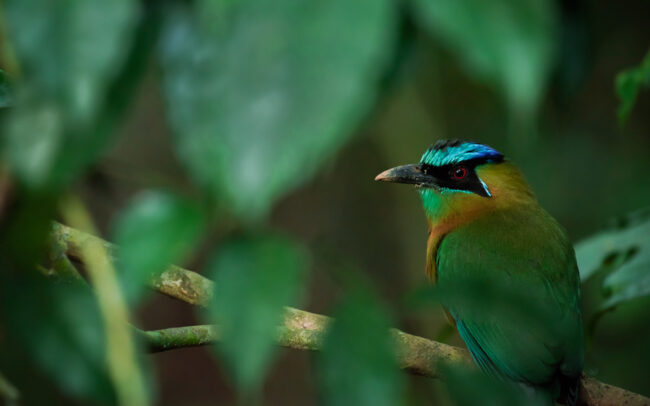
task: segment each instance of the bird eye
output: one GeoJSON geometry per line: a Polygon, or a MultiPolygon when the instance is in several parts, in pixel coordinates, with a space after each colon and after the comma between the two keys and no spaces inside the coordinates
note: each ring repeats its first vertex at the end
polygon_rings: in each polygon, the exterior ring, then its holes
{"type": "Polygon", "coordinates": [[[463,166],[459,166],[454,168],[453,168],[451,172],[452,177],[456,180],[460,180],[464,179],[467,175],[468,173],[467,169],[463,166]]]}

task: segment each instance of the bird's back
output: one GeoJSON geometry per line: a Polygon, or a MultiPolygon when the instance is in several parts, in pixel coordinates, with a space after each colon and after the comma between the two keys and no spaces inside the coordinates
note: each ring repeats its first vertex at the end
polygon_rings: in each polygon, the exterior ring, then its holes
{"type": "Polygon", "coordinates": [[[437,284],[445,294],[444,304],[456,323],[459,332],[476,362],[483,370],[491,374],[547,390],[556,398],[564,381],[576,381],[583,367],[583,336],[580,309],[579,277],[573,249],[562,227],[547,213],[535,203],[506,208],[488,213],[451,231],[440,240],[436,249],[429,250],[435,257],[428,261],[437,268],[437,284]]]}

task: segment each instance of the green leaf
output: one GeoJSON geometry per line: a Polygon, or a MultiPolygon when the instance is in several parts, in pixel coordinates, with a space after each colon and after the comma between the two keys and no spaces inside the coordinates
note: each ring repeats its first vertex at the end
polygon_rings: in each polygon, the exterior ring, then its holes
{"type": "Polygon", "coordinates": [[[195,247],[203,229],[204,219],[200,210],[193,203],[173,194],[157,191],[150,191],[137,196],[119,216],[116,221],[113,239],[119,247],[119,270],[124,293],[130,303],[136,303],[147,283],[153,276],[165,270],[165,267],[172,263],[179,263],[195,247]]]}
{"type": "Polygon", "coordinates": [[[377,85],[393,46],[395,19],[394,4],[389,0],[321,0],[305,2],[300,0],[242,0],[223,7],[200,1],[193,13],[176,9],[167,21],[161,45],[160,57],[164,70],[164,85],[170,117],[180,157],[195,180],[225,202],[234,212],[247,219],[263,216],[275,200],[316,173],[324,162],[346,142],[372,103],[377,85]]]}
{"type": "Polygon", "coordinates": [[[96,301],[88,287],[81,284],[54,284],[50,281],[22,277],[13,279],[11,284],[0,287],[3,317],[11,334],[8,338],[19,341],[13,344],[23,347],[32,359],[58,386],[61,390],[71,396],[90,400],[104,404],[114,404],[115,397],[106,367],[104,330],[96,301]]]}
{"type": "Polygon", "coordinates": [[[284,306],[292,304],[297,298],[307,263],[305,254],[301,247],[283,237],[269,235],[232,240],[223,245],[212,262],[210,273],[216,284],[214,298],[208,307],[212,322],[216,320],[223,338],[216,348],[223,358],[241,392],[247,395],[257,392],[272,358],[278,326],[281,324],[284,306]]]}
{"type": "Polygon", "coordinates": [[[116,69],[124,59],[137,15],[137,3],[133,0],[116,0],[108,2],[99,0],[76,0],[64,2],[54,2],[47,0],[8,0],[4,6],[7,23],[13,46],[25,75],[32,84],[49,96],[56,95],[72,117],[84,118],[90,116],[97,107],[108,78],[115,75],[116,69]]]}
{"type": "Polygon", "coordinates": [[[640,88],[646,87],[650,86],[650,52],[648,52],[639,66],[620,72],[616,78],[616,91],[621,102],[618,111],[619,125],[624,125],[630,115],[640,88]]]}
{"type": "Polygon", "coordinates": [[[608,276],[604,281],[603,286],[607,291],[611,293],[608,298],[601,306],[604,309],[611,308],[621,303],[645,296],[650,295],[650,255],[646,251],[643,256],[638,256],[626,263],[616,272],[608,276]]]}
{"type": "Polygon", "coordinates": [[[547,0],[411,0],[420,23],[461,60],[468,72],[477,78],[491,83],[501,90],[513,110],[528,113],[534,112],[543,94],[554,55],[556,12],[552,2],[547,0]]]}
{"type": "Polygon", "coordinates": [[[622,302],[650,294],[650,210],[646,209],[629,215],[622,219],[617,228],[599,233],[582,241],[575,246],[576,256],[583,281],[593,276],[596,272],[604,269],[609,272],[603,283],[606,299],[601,306],[604,309],[610,308],[622,302]]]}
{"type": "Polygon", "coordinates": [[[12,47],[16,54],[21,70],[21,80],[16,83],[15,108],[9,118],[3,146],[13,171],[23,183],[33,188],[42,188],[53,182],[65,168],[78,168],[77,161],[84,161],[83,156],[90,154],[93,141],[101,135],[99,129],[93,126],[104,106],[107,90],[112,80],[117,77],[129,51],[139,7],[135,0],[77,0],[62,2],[43,0],[9,0],[3,5],[12,47]]]}
{"type": "Polygon", "coordinates": [[[324,342],[320,365],[321,381],[325,403],[329,405],[359,405],[378,406],[403,404],[404,386],[403,376],[396,362],[394,344],[389,331],[390,321],[385,312],[369,292],[359,287],[345,299],[334,314],[334,321],[328,331],[324,342]]]}

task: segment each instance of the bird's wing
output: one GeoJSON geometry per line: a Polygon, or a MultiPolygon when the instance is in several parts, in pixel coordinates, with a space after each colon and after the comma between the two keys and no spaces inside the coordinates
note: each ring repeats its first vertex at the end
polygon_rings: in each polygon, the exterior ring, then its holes
{"type": "Polygon", "coordinates": [[[460,334],[478,365],[488,373],[536,385],[551,384],[559,369],[564,376],[578,374],[582,367],[582,329],[579,305],[579,279],[572,247],[562,228],[542,208],[534,208],[501,210],[458,228],[444,237],[437,252],[438,286],[443,293],[443,303],[455,320],[460,334]]]}

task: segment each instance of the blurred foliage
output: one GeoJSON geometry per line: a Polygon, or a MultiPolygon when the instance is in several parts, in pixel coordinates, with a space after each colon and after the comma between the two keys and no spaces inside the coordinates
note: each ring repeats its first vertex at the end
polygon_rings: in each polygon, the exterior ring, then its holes
{"type": "MultiPolygon", "coordinates": [[[[199,318],[218,323],[223,339],[215,348],[243,402],[262,403],[275,351],[273,342],[284,305],[296,303],[311,278],[310,305],[337,302],[334,322],[315,365],[323,404],[403,404],[408,396],[404,377],[396,368],[388,328],[393,324],[382,301],[405,290],[424,251],[419,209],[412,204],[368,189],[381,157],[414,156],[437,137],[460,135],[514,150],[515,142],[531,134],[517,134],[506,144],[501,136],[508,120],[539,126],[549,140],[516,157],[550,207],[575,229],[605,213],[647,206],[647,153],[641,148],[611,149],[611,127],[601,125],[615,107],[593,101],[589,91],[576,100],[561,99],[553,74],[571,71],[571,90],[578,93],[583,82],[605,82],[609,93],[614,74],[629,63],[616,60],[602,72],[584,67],[595,63],[582,39],[593,36],[585,24],[590,8],[581,1],[373,0],[276,0],[190,1],[8,0],[2,3],[0,17],[0,371],[18,390],[25,404],[115,404],[116,394],[132,383],[111,379],[106,358],[108,337],[92,290],[80,280],[68,283],[44,278],[41,272],[64,264],[70,272],[74,263],[47,248],[47,234],[62,196],[71,191],[85,196],[116,244],[118,276],[132,311],[129,321],[139,326],[147,307],[144,282],[171,262],[190,262],[216,281],[214,300],[199,318]],[[309,252],[321,250],[324,234],[340,256],[361,259],[384,286],[380,296],[366,283],[353,284],[319,274],[309,252]],[[172,133],[170,139],[147,137],[139,153],[169,149],[171,169],[142,186],[120,150],[112,145],[127,118],[122,143],[138,143],[137,135],[172,133]],[[622,185],[632,171],[637,174],[629,187],[603,192],[599,211],[585,204],[584,191],[595,197],[606,184],[622,185]],[[150,120],[133,128],[131,111],[145,111],[150,120]],[[388,278],[381,272],[397,263],[404,269],[388,278]],[[180,177],[183,187],[156,189],[158,183],[171,184],[180,177]],[[455,60],[472,80],[456,71],[455,60]],[[118,183],[113,176],[119,170],[126,174],[118,183]],[[291,228],[290,237],[274,228],[291,228]],[[577,105],[587,106],[578,120],[577,105]],[[357,141],[362,132],[376,136],[357,141]],[[294,203],[282,199],[293,193],[294,203]],[[503,98],[507,112],[499,110],[503,98]]],[[[647,341],[647,309],[633,307],[650,293],[650,223],[646,215],[632,215],[612,229],[587,238],[575,248],[584,281],[594,283],[603,296],[586,310],[618,309],[611,316],[635,321],[636,331],[616,339],[647,341]]],[[[480,376],[470,376],[450,371],[449,397],[454,404],[516,404],[522,395],[480,376]]],[[[627,121],[641,88],[648,85],[650,53],[638,67],[621,72],[616,79],[620,122],[627,121]]],[[[469,294],[486,309],[504,311],[513,307],[485,289],[469,294]]],[[[645,368],[614,368],[611,359],[601,370],[621,381],[644,378],[645,368]]],[[[632,143],[648,146],[645,114],[630,118],[632,143]]],[[[620,347],[620,364],[644,359],[616,342],[608,347],[592,346],[593,351],[620,347]]],[[[136,151],[131,158],[143,172],[151,163],[136,151]]],[[[624,31],[610,41],[632,44],[624,31]]],[[[182,386],[161,384],[151,390],[161,392],[182,386]]]]}
{"type": "Polygon", "coordinates": [[[9,78],[6,72],[0,69],[0,109],[5,108],[11,106],[12,102],[12,94],[10,86],[9,78]]]}
{"type": "Polygon", "coordinates": [[[108,88],[123,64],[132,39],[138,12],[138,4],[135,0],[51,2],[46,0],[17,0],[4,2],[5,22],[21,72],[7,72],[26,80],[16,81],[15,110],[8,120],[4,138],[5,156],[18,180],[34,188],[52,187],[66,180],[83,165],[96,158],[96,152],[104,143],[104,139],[112,134],[105,129],[96,127],[103,109],[108,88]]]}
{"type": "Polygon", "coordinates": [[[601,305],[601,309],[605,310],[624,302],[650,294],[650,209],[645,209],[628,215],[619,219],[612,229],[597,234],[583,241],[576,245],[576,255],[581,273],[581,279],[586,280],[598,272],[604,272],[606,276],[602,287],[605,300],[601,305]]]}
{"type": "Polygon", "coordinates": [[[626,70],[618,74],[616,78],[616,88],[618,95],[621,100],[621,104],[618,110],[619,123],[624,124],[630,115],[640,89],[650,87],[650,50],[641,63],[637,67],[626,70]]]}
{"type": "Polygon", "coordinates": [[[235,382],[244,397],[256,396],[264,375],[271,361],[278,327],[281,323],[285,305],[294,303],[298,296],[307,265],[304,249],[287,239],[279,236],[268,235],[249,238],[239,238],[224,244],[219,250],[210,267],[210,275],[216,285],[214,297],[209,309],[208,321],[218,323],[222,340],[215,346],[231,371],[235,382]]]}
{"type": "Polygon", "coordinates": [[[4,326],[10,330],[14,338],[4,345],[16,346],[23,345],[33,358],[49,376],[64,391],[75,397],[90,399],[101,404],[113,404],[115,399],[105,364],[105,342],[104,331],[96,301],[90,290],[79,283],[54,285],[43,277],[33,279],[23,278],[14,278],[10,287],[4,284],[2,291],[2,303],[4,326]]]}
{"type": "Polygon", "coordinates": [[[526,330],[534,330],[536,325],[541,319],[544,323],[553,324],[552,315],[547,313],[540,300],[540,296],[528,293],[525,287],[525,282],[512,280],[505,284],[497,284],[492,276],[487,275],[480,277],[462,279],[449,283],[443,288],[437,285],[429,286],[412,291],[406,298],[405,303],[409,309],[413,309],[443,305],[448,309],[455,308],[461,309],[467,317],[476,320],[486,320],[492,318],[496,315],[512,321],[513,325],[520,326],[526,330]]]}
{"type": "Polygon", "coordinates": [[[320,358],[321,368],[320,375],[325,403],[331,405],[398,405],[403,403],[404,389],[404,380],[396,364],[393,342],[389,333],[390,322],[384,310],[366,287],[357,286],[350,289],[350,295],[344,298],[333,315],[334,321],[326,336],[320,358]]]}
{"type": "Polygon", "coordinates": [[[457,53],[469,73],[499,88],[510,105],[513,112],[526,117],[534,113],[542,97],[555,54],[557,18],[556,11],[553,3],[545,0],[502,0],[487,2],[479,0],[415,0],[414,5],[423,24],[450,49],[457,53]]]}
{"type": "Polygon", "coordinates": [[[148,281],[157,274],[165,270],[167,265],[182,262],[197,244],[202,231],[204,219],[200,210],[194,203],[169,193],[150,191],[137,196],[129,207],[125,208],[116,220],[113,241],[120,247],[119,258],[119,269],[123,291],[129,302],[135,302],[140,296],[148,281]]]}
{"type": "Polygon", "coordinates": [[[311,176],[350,137],[355,126],[370,107],[379,76],[384,71],[393,40],[394,11],[390,0],[336,0],[305,3],[294,0],[242,0],[221,11],[209,2],[200,2],[193,10],[173,9],[166,20],[162,37],[160,57],[163,68],[168,111],[174,128],[179,156],[195,179],[217,198],[225,199],[229,207],[243,219],[257,218],[267,213],[273,201],[311,176]],[[205,18],[216,14],[219,18],[205,18]]]}

